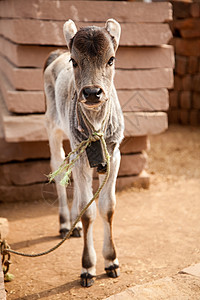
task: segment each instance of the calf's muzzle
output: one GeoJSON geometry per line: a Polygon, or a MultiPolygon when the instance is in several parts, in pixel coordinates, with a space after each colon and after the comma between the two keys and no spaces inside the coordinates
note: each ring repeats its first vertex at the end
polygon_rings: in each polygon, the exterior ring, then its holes
{"type": "Polygon", "coordinates": [[[92,106],[98,105],[105,101],[105,94],[101,88],[96,86],[87,86],[83,88],[82,89],[80,93],[79,101],[85,104],[85,105],[92,106]]]}

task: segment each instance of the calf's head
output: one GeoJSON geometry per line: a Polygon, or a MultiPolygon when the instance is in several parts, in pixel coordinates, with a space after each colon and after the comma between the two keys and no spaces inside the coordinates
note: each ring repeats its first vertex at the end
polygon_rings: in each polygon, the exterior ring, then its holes
{"type": "Polygon", "coordinates": [[[113,85],[115,55],[119,42],[121,30],[119,23],[112,19],[108,19],[104,28],[93,26],[82,28],[78,31],[73,21],[69,20],[65,23],[63,28],[66,41],[71,54],[71,60],[73,67],[76,89],[78,97],[78,101],[82,103],[86,109],[96,109],[98,108],[109,99],[113,85]]]}

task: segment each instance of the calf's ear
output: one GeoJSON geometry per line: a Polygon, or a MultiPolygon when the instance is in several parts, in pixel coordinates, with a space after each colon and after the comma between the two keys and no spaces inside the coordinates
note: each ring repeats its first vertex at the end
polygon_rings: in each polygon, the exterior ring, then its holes
{"type": "Polygon", "coordinates": [[[72,20],[68,19],[70,20],[66,21],[63,27],[63,31],[64,35],[68,48],[69,48],[71,39],[73,38],[77,31],[77,29],[75,24],[72,20]]]}
{"type": "Polygon", "coordinates": [[[115,51],[116,51],[119,44],[120,37],[121,31],[121,27],[120,25],[116,20],[112,19],[108,19],[106,22],[105,27],[106,29],[113,38],[114,38],[116,45],[114,45],[115,47],[115,51]]]}

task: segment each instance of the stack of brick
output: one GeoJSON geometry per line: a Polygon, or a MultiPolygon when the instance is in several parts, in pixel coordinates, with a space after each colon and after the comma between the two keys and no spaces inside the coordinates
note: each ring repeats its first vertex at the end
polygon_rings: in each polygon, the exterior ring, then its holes
{"type": "MultiPolygon", "coordinates": [[[[36,0],[32,1],[22,0],[1,0],[0,5],[0,74],[2,107],[1,112],[2,128],[0,132],[0,171],[1,177],[0,188],[1,200],[31,200],[43,197],[48,198],[55,197],[55,187],[51,185],[46,185],[47,180],[44,174],[49,174],[49,152],[44,120],[45,103],[43,89],[42,67],[49,52],[65,45],[62,29],[64,22],[69,18],[74,20],[78,27],[94,24],[102,26],[108,18],[113,17],[121,23],[122,29],[122,34],[117,55],[115,82],[125,118],[125,139],[121,146],[122,159],[117,184],[118,189],[132,185],[148,187],[149,183],[149,177],[145,170],[147,163],[148,134],[159,134],[167,128],[168,90],[173,84],[173,73],[174,59],[172,46],[167,45],[172,36],[167,22],[172,19],[172,12],[170,3],[150,3],[152,4],[111,1],[76,1],[36,0]]],[[[69,152],[69,142],[65,141],[65,147],[69,152]]]]}
{"type": "Polygon", "coordinates": [[[172,123],[176,123],[196,125],[200,124],[200,3],[173,2],[174,17],[171,26],[174,37],[172,41],[175,49],[175,65],[174,88],[170,93],[170,100],[169,121],[172,123]]]}

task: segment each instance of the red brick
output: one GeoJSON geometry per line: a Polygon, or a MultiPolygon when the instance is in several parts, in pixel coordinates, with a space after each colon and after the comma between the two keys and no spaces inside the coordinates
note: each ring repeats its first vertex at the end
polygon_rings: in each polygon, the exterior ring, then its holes
{"type": "Polygon", "coordinates": [[[189,121],[192,126],[196,126],[200,125],[200,110],[191,110],[190,112],[189,121]]]}
{"type": "Polygon", "coordinates": [[[177,108],[178,106],[179,96],[179,92],[174,90],[173,90],[169,92],[169,98],[170,108],[177,108]]]}
{"type": "Polygon", "coordinates": [[[189,39],[191,40],[180,38],[176,38],[174,42],[175,44],[175,50],[176,54],[180,55],[191,56],[200,56],[200,39],[189,39]]]}
{"type": "Polygon", "coordinates": [[[182,2],[178,2],[174,1],[172,2],[173,6],[173,14],[175,18],[186,18],[190,16],[190,3],[182,2]]]}
{"type": "Polygon", "coordinates": [[[179,112],[179,119],[181,124],[186,125],[189,123],[189,111],[184,109],[181,109],[179,112]]]}
{"type": "Polygon", "coordinates": [[[175,67],[175,72],[179,75],[185,75],[187,71],[188,59],[187,57],[176,55],[175,62],[176,60],[175,67]]]}
{"type": "Polygon", "coordinates": [[[179,19],[175,19],[173,22],[173,24],[174,28],[182,30],[190,29],[191,30],[199,27],[200,23],[200,20],[199,19],[191,18],[186,18],[181,20],[179,19]]]}
{"type": "Polygon", "coordinates": [[[181,108],[187,109],[191,108],[191,92],[187,91],[184,91],[180,92],[180,104],[181,108]]]}
{"type": "Polygon", "coordinates": [[[10,18],[32,18],[45,20],[59,20],[64,21],[70,18],[76,21],[80,21],[101,22],[106,20],[111,17],[111,11],[112,13],[112,18],[116,18],[120,22],[157,22],[161,23],[172,19],[172,7],[170,3],[148,3],[114,2],[114,3],[107,1],[101,2],[95,1],[60,1],[59,4],[55,1],[48,1],[43,0],[37,1],[37,5],[33,2],[25,0],[19,0],[17,1],[14,0],[10,1],[2,1],[0,4],[0,16],[10,18]]]}
{"type": "Polygon", "coordinates": [[[192,88],[192,79],[191,75],[184,75],[186,76],[182,77],[182,89],[186,91],[190,91],[192,88]]]}
{"type": "Polygon", "coordinates": [[[188,73],[191,74],[195,74],[197,72],[198,68],[198,57],[196,56],[190,56],[188,60],[188,73]]]}
{"type": "Polygon", "coordinates": [[[182,78],[181,80],[180,76],[176,75],[174,77],[174,90],[179,91],[183,90],[182,89],[182,78]]]}
{"type": "Polygon", "coordinates": [[[200,73],[198,74],[193,76],[193,90],[199,92],[200,92],[200,73]]]}
{"type": "Polygon", "coordinates": [[[129,154],[134,153],[141,152],[144,150],[148,150],[150,146],[149,144],[149,140],[147,136],[140,136],[138,137],[134,137],[124,138],[120,146],[120,152],[123,154],[129,154]]]}
{"type": "MultiPolygon", "coordinates": [[[[11,40],[16,43],[23,44],[31,44],[50,45],[54,45],[65,46],[66,44],[63,34],[63,23],[58,21],[49,21],[26,19],[0,19],[0,34],[11,40]]],[[[169,28],[169,24],[143,23],[121,23],[122,31],[120,42],[120,45],[127,46],[156,46],[164,44],[167,44],[172,37],[172,34],[169,28]]],[[[90,25],[93,25],[93,23],[86,23],[78,22],[76,27],[82,27],[90,25]]],[[[102,26],[102,23],[97,23],[96,26],[102,26]]]]}
{"type": "Polygon", "coordinates": [[[179,110],[177,109],[172,109],[172,110],[170,109],[168,113],[169,118],[169,122],[170,124],[174,124],[175,122],[175,124],[179,123],[179,110]]]}
{"type": "Polygon", "coordinates": [[[200,4],[198,3],[191,3],[190,9],[190,13],[192,17],[196,18],[200,17],[200,4]]]}
{"type": "Polygon", "coordinates": [[[198,93],[194,92],[193,94],[193,98],[192,105],[193,103],[192,107],[196,109],[200,109],[200,93],[198,93]]]}
{"type": "Polygon", "coordinates": [[[200,30],[199,25],[200,27],[200,23],[199,21],[195,28],[191,29],[182,29],[181,32],[181,36],[184,38],[188,38],[190,39],[195,38],[199,38],[200,36],[200,30]]]}

